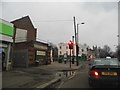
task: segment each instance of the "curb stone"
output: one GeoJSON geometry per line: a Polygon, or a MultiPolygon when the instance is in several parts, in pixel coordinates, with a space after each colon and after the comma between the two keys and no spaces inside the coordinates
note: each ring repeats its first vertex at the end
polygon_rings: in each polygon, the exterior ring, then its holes
{"type": "Polygon", "coordinates": [[[60,87],[67,81],[75,77],[76,76],[71,76],[69,77],[65,80],[61,82],[61,83],[58,87],[58,88],[62,88],[60,87]]]}
{"type": "Polygon", "coordinates": [[[42,88],[40,89],[48,88],[53,84],[58,81],[62,81],[61,80],[60,76],[59,78],[56,78],[50,81],[49,82],[42,85],[35,87],[38,88],[42,88]]]}
{"type": "MultiPolygon", "coordinates": [[[[71,76],[66,79],[67,80],[62,81],[60,85],[59,84],[58,88],[62,88],[61,87],[66,81],[71,79],[75,77],[75,75],[73,76],[71,76]]],[[[77,70],[74,71],[78,71],[81,67],[82,69],[82,64],[77,70]]]]}

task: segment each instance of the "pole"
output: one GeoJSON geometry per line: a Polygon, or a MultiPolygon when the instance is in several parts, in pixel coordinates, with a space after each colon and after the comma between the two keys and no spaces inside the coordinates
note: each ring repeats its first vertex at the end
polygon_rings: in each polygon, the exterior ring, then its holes
{"type": "Polygon", "coordinates": [[[76,26],[75,15],[73,18],[74,22],[74,26],[75,36],[75,44],[76,42],[76,26]]]}
{"type": "Polygon", "coordinates": [[[72,36],[72,40],[74,44],[74,36],[72,36]]]}
{"type": "Polygon", "coordinates": [[[79,24],[77,24],[77,35],[76,33],[77,40],[77,44],[79,41],[78,37],[79,38],[78,34],[79,24]]]}
{"type": "Polygon", "coordinates": [[[71,67],[71,48],[70,50],[70,69],[71,67]]]}
{"type": "Polygon", "coordinates": [[[10,59],[11,63],[11,70],[13,68],[13,64],[14,56],[14,51],[15,43],[16,31],[16,26],[14,24],[14,32],[13,41],[11,53],[11,61],[10,59]]]}
{"type": "Polygon", "coordinates": [[[76,63],[78,67],[79,63],[78,54],[79,50],[78,41],[78,28],[79,24],[77,24],[77,29],[76,40],[77,38],[76,43],[76,54],[77,58],[75,59],[77,59],[77,63],[76,63]]]}
{"type": "Polygon", "coordinates": [[[75,17],[73,17],[74,21],[74,27],[75,33],[75,37],[76,49],[76,61],[77,59],[76,63],[77,67],[79,65],[78,56],[78,46],[76,34],[77,34],[76,31],[76,24],[75,17]]]}
{"type": "Polygon", "coordinates": [[[76,57],[77,61],[76,65],[79,66],[78,54],[78,53],[79,48],[77,44],[76,47],[76,55],[77,53],[76,57]]]}
{"type": "Polygon", "coordinates": [[[74,36],[72,36],[73,46],[73,50],[72,53],[73,51],[72,60],[72,64],[74,64],[74,36]]]}

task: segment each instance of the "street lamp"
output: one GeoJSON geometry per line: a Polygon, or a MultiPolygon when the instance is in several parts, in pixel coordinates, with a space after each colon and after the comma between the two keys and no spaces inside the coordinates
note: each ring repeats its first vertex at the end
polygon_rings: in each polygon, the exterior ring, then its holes
{"type": "Polygon", "coordinates": [[[76,55],[77,59],[76,57],[77,61],[76,63],[78,67],[79,64],[78,55],[79,50],[78,41],[79,41],[78,38],[78,28],[80,24],[84,24],[84,22],[80,23],[78,23],[77,26],[76,39],[77,39],[76,42],[76,55]]]}
{"type": "Polygon", "coordinates": [[[77,23],[77,32],[76,33],[77,37],[76,35],[77,39],[77,43],[79,43],[78,37],[79,38],[78,34],[79,26],[81,24],[85,24],[83,21],[82,23],[77,23]]]}

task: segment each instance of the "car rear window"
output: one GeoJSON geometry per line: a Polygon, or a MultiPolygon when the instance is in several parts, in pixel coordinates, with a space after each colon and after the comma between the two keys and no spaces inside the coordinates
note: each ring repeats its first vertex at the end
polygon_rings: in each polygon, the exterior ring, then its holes
{"type": "Polygon", "coordinates": [[[118,60],[110,59],[112,60],[108,60],[102,59],[104,60],[94,60],[94,63],[92,64],[97,65],[109,65],[118,66],[119,64],[118,60]]]}

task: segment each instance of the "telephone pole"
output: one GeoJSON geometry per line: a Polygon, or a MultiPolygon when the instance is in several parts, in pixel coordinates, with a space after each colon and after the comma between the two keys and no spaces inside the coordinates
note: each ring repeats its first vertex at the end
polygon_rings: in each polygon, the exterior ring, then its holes
{"type": "Polygon", "coordinates": [[[74,28],[75,34],[75,38],[76,50],[76,65],[78,66],[79,65],[78,54],[78,47],[79,49],[77,39],[76,34],[77,36],[76,27],[76,23],[75,16],[73,17],[74,23],[74,28]]]}

